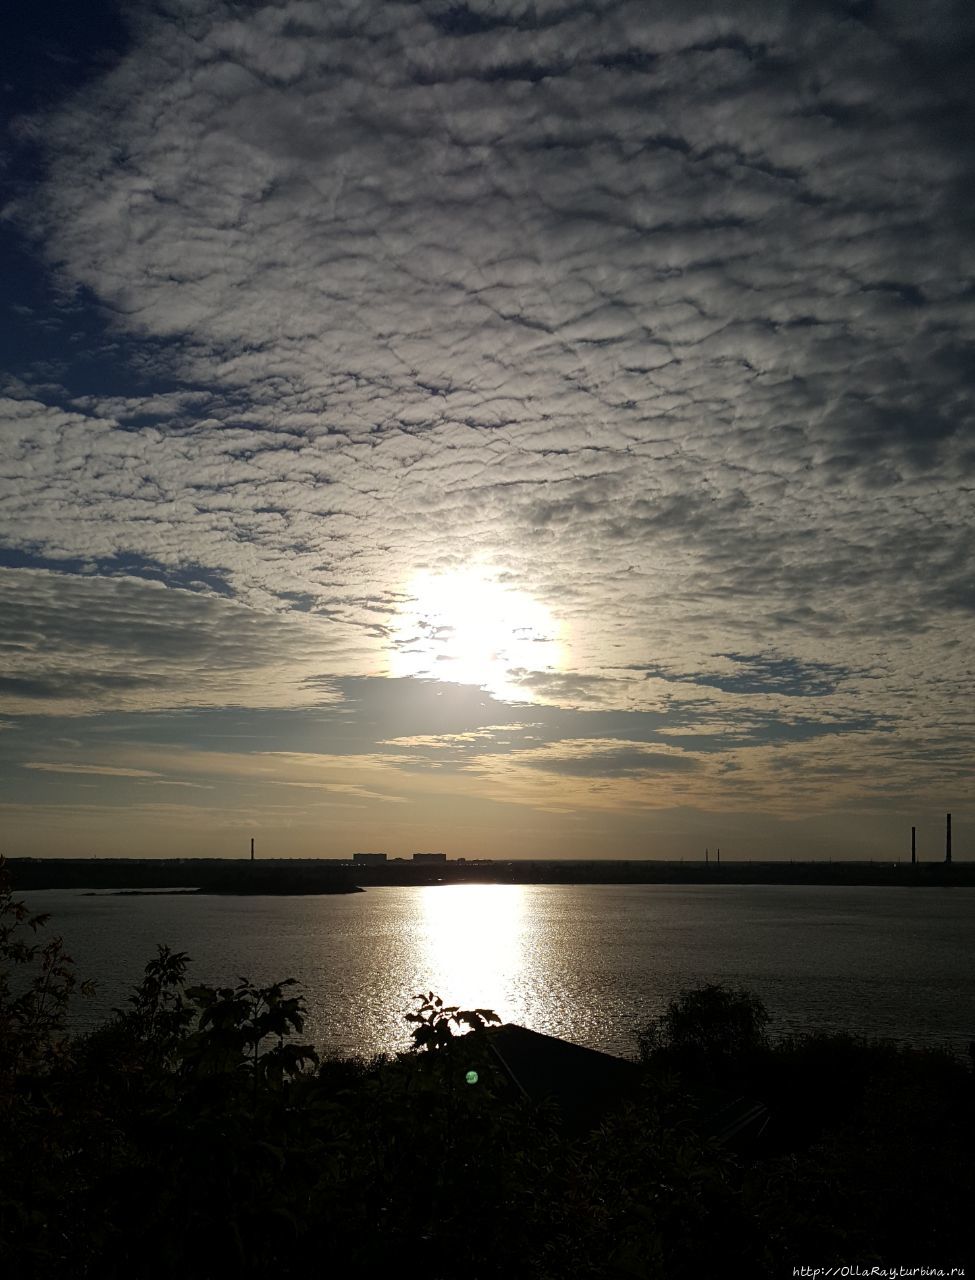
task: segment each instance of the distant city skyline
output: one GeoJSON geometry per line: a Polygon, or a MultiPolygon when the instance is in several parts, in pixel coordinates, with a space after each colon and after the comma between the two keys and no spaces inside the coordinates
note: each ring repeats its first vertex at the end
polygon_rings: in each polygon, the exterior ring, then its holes
{"type": "Polygon", "coordinates": [[[739,858],[900,858],[941,859],[949,810],[955,859],[971,859],[975,835],[973,681],[975,574],[974,10],[951,0],[915,5],[526,0],[230,4],[229,0],[94,0],[11,17],[0,62],[5,157],[0,183],[0,851],[12,856],[249,856],[350,856],[355,850],[443,850],[449,857],[556,858],[739,858]]]}

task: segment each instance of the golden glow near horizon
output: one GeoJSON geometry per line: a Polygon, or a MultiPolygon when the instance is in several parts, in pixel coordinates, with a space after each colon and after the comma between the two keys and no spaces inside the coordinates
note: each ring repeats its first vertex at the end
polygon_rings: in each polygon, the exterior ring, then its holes
{"type": "Polygon", "coordinates": [[[531,691],[519,684],[516,673],[548,672],[562,668],[562,629],[546,606],[525,592],[502,584],[484,568],[471,566],[443,573],[418,572],[408,584],[409,603],[404,607],[393,640],[394,645],[390,658],[390,674],[401,677],[424,677],[480,687],[501,700],[529,701],[531,691]]]}
{"type": "Polygon", "coordinates": [[[462,884],[424,887],[421,896],[424,933],[423,950],[429,973],[429,986],[449,1004],[465,1008],[490,1007],[503,1018],[511,1014],[507,1006],[512,988],[517,983],[523,967],[524,887],[519,885],[462,884]]]}

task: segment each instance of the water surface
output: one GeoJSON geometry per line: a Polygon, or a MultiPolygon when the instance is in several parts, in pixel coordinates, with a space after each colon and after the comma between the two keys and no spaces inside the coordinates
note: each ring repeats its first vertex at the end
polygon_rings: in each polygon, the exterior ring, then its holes
{"type": "Polygon", "coordinates": [[[321,897],[87,896],[77,891],[53,890],[22,895],[34,909],[50,911],[82,975],[98,979],[98,996],[78,1009],[76,1025],[93,1025],[123,1001],[160,941],[191,955],[190,979],[224,985],[243,975],[262,983],[293,975],[303,983],[309,1009],[308,1038],[329,1049],[367,1054],[404,1047],[409,1041],[404,1015],[417,992],[434,990],[450,1003],[495,1009],[503,1019],[622,1055],[634,1053],[634,1028],[683,989],[710,980],[745,986],[765,1000],[777,1032],[806,1029],[841,1030],[964,1049],[975,1032],[975,889],[782,886],[591,885],[579,886],[449,885],[424,887],[378,887],[358,895],[321,897]]]}

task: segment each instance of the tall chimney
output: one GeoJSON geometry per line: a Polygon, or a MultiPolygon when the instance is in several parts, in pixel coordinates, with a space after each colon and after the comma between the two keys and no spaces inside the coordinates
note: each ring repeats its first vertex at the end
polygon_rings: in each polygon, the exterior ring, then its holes
{"type": "Polygon", "coordinates": [[[250,841],[250,860],[253,862],[255,858],[255,841],[253,836],[250,841]]]}
{"type": "Polygon", "coordinates": [[[911,859],[912,865],[916,865],[916,827],[912,825],[911,854],[911,859]]]}
{"type": "Polygon", "coordinates": [[[946,845],[945,860],[946,864],[950,864],[952,860],[951,849],[951,813],[946,814],[946,845]]]}
{"type": "Polygon", "coordinates": [[[720,847],[718,847],[717,850],[717,863],[720,864],[720,847]]]}

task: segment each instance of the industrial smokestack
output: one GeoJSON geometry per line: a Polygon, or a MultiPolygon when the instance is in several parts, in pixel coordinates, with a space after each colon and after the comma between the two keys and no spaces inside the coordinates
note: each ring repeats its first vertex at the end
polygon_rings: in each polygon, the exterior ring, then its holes
{"type": "Polygon", "coordinates": [[[952,860],[951,849],[951,813],[946,814],[946,845],[945,860],[946,864],[950,864],[952,860]]]}
{"type": "Polygon", "coordinates": [[[255,841],[253,836],[250,841],[250,860],[253,862],[255,858],[255,841]]]}
{"type": "Polygon", "coordinates": [[[911,852],[911,859],[912,865],[916,865],[916,827],[912,825],[911,852]]]}

